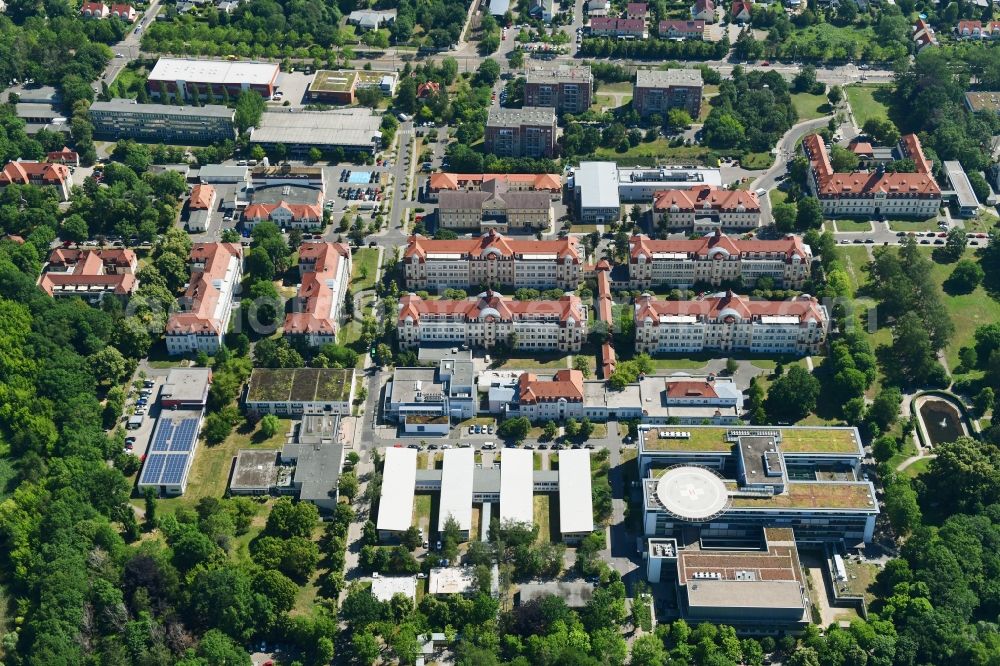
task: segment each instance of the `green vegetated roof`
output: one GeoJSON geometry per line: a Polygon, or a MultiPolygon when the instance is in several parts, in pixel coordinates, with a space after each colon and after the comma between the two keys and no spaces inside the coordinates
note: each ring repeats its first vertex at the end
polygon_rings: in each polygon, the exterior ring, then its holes
{"type": "MultiPolygon", "coordinates": [[[[818,482],[798,483],[792,482],[787,485],[784,493],[767,497],[734,497],[731,504],[735,508],[763,508],[842,509],[876,509],[877,507],[869,485],[865,483],[840,483],[818,482]]],[[[728,486],[735,491],[735,483],[729,482],[728,486]]]]}
{"type": "MultiPolygon", "coordinates": [[[[733,444],[726,441],[725,434],[731,430],[748,429],[758,431],[774,430],[779,428],[735,426],[718,427],[712,426],[658,426],[647,432],[644,447],[647,451],[708,452],[729,452],[733,444]],[[659,438],[658,431],[677,431],[690,433],[690,438],[659,438]]],[[[858,451],[859,447],[853,428],[813,427],[799,427],[795,428],[780,428],[781,436],[780,449],[785,453],[793,454],[812,453],[850,453],[858,451]]]]}
{"type": "Polygon", "coordinates": [[[353,370],[347,369],[298,368],[300,369],[255,369],[252,374],[247,399],[252,402],[341,402],[348,399],[350,395],[353,370]]]}

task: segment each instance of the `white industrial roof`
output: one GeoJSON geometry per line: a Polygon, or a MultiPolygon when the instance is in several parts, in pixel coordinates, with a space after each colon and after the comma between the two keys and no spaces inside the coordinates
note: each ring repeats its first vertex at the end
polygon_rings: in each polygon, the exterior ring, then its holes
{"type": "Polygon", "coordinates": [[[376,141],[380,139],[380,118],[374,115],[367,109],[349,109],[323,112],[264,112],[258,127],[251,133],[251,143],[282,143],[320,145],[355,146],[365,148],[373,146],[376,141]]]}
{"type": "Polygon", "coordinates": [[[559,468],[559,490],[560,530],[562,534],[588,532],[593,531],[594,527],[592,502],[590,456],[589,450],[583,449],[560,451],[558,458],[559,468]]]}
{"type": "MultiPolygon", "coordinates": [[[[449,516],[455,520],[463,531],[471,531],[474,466],[474,449],[468,448],[449,449],[444,451],[440,501],[438,530],[443,531],[449,516]]],[[[383,485],[387,482],[384,477],[383,485]]]]}
{"type": "Polygon", "coordinates": [[[580,189],[581,203],[581,208],[614,208],[620,206],[617,165],[612,162],[582,162],[576,171],[574,181],[575,188],[580,189]]]}
{"type": "Polygon", "coordinates": [[[237,62],[206,60],[160,58],[148,77],[152,81],[179,81],[200,83],[266,85],[273,83],[277,77],[280,65],[273,63],[237,62]]]}
{"type": "Polygon", "coordinates": [[[510,521],[533,524],[533,454],[532,450],[511,448],[503,450],[500,483],[500,524],[510,521]]]}
{"type": "Polygon", "coordinates": [[[397,594],[402,594],[408,598],[415,599],[416,595],[416,576],[392,577],[380,577],[372,579],[371,594],[380,601],[385,602],[390,601],[397,594]]]}
{"type": "MultiPolygon", "coordinates": [[[[386,450],[377,526],[377,530],[396,531],[405,531],[411,526],[414,500],[417,450],[393,447],[386,450]]],[[[469,475],[471,480],[471,470],[469,475]]]]}

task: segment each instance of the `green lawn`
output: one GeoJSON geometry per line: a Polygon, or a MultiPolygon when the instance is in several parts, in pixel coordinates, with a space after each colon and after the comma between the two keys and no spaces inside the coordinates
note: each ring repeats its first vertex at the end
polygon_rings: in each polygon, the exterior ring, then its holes
{"type": "MultiPolygon", "coordinates": [[[[988,295],[984,288],[980,286],[970,294],[954,295],[943,293],[942,300],[955,327],[955,333],[945,350],[949,369],[953,371],[960,365],[958,354],[960,347],[974,345],[974,334],[977,327],[990,323],[1000,321],[1000,304],[988,295]]],[[[931,273],[933,280],[940,286],[950,276],[955,264],[942,264],[934,263],[931,273]]],[[[975,260],[975,252],[968,248],[963,258],[975,260]]],[[[922,251],[931,254],[931,248],[920,247],[922,251]]]]}
{"type": "Polygon", "coordinates": [[[976,233],[988,233],[995,227],[1000,220],[997,215],[989,210],[983,210],[976,217],[963,221],[963,227],[967,232],[976,233]]]}
{"type": "Polygon", "coordinates": [[[867,284],[869,280],[869,274],[861,269],[870,262],[866,247],[853,245],[851,246],[838,247],[838,252],[843,258],[845,266],[852,283],[855,290],[867,284]]]}
{"type": "Polygon", "coordinates": [[[569,368],[567,356],[561,353],[553,354],[540,354],[528,357],[527,356],[513,357],[506,358],[500,367],[502,369],[550,369],[555,370],[569,368]]]}
{"type": "Polygon", "coordinates": [[[592,105],[591,109],[597,112],[601,112],[605,108],[609,109],[616,108],[628,105],[632,100],[631,94],[625,94],[618,96],[599,92],[595,94],[595,100],[592,105]]]}
{"type": "Polygon", "coordinates": [[[597,94],[604,93],[632,93],[633,89],[633,83],[630,81],[623,81],[625,82],[605,83],[600,83],[597,87],[597,94]]]}
{"type": "Polygon", "coordinates": [[[138,95],[139,89],[145,85],[148,73],[144,67],[135,68],[131,67],[126,67],[121,70],[109,89],[113,97],[118,98],[122,98],[135,99],[138,95]]]}
{"type": "Polygon", "coordinates": [[[352,259],[353,264],[352,273],[352,285],[355,291],[363,290],[373,288],[375,283],[378,265],[378,248],[361,248],[356,251],[352,259]]]}
{"type": "Polygon", "coordinates": [[[758,153],[750,152],[743,155],[740,159],[740,163],[743,168],[752,170],[767,169],[773,164],[774,158],[769,152],[764,152],[758,153]]]}
{"type": "Polygon", "coordinates": [[[903,475],[909,478],[914,478],[927,471],[933,458],[922,458],[917,460],[905,468],[902,472],[903,475]]]}
{"type": "Polygon", "coordinates": [[[868,119],[886,119],[888,115],[888,106],[877,98],[885,99],[886,95],[891,94],[889,86],[857,85],[852,85],[844,88],[859,128],[863,126],[868,119]]]}
{"type": "Polygon", "coordinates": [[[870,221],[843,219],[839,219],[832,221],[836,228],[838,232],[868,232],[872,230],[872,224],[870,221]]]}
{"type": "Polygon", "coordinates": [[[829,114],[829,103],[825,95],[816,95],[808,93],[796,93],[791,95],[793,105],[798,115],[799,121],[809,120],[819,118],[829,114]]]}
{"type": "Polygon", "coordinates": [[[914,231],[929,231],[938,230],[938,219],[937,216],[921,220],[917,218],[912,219],[888,220],[889,228],[893,231],[903,231],[907,232],[914,231]]]}
{"type": "Polygon", "coordinates": [[[539,527],[537,541],[540,543],[551,541],[551,523],[552,501],[553,493],[538,493],[533,495],[533,521],[539,527]]]}
{"type": "Polygon", "coordinates": [[[430,523],[432,509],[432,505],[433,495],[429,493],[419,493],[414,495],[413,524],[424,529],[425,535],[428,539],[433,527],[430,523]]]}
{"type": "Polygon", "coordinates": [[[787,198],[787,193],[784,191],[776,188],[771,190],[768,192],[772,208],[776,205],[784,202],[787,198]]]}
{"type": "Polygon", "coordinates": [[[666,138],[660,137],[651,142],[643,142],[623,153],[619,153],[615,148],[598,148],[595,152],[595,158],[617,161],[625,163],[629,160],[644,160],[652,162],[670,162],[679,160],[683,163],[698,163],[702,164],[715,163],[713,154],[709,149],[699,146],[684,146],[670,147],[666,138]]]}

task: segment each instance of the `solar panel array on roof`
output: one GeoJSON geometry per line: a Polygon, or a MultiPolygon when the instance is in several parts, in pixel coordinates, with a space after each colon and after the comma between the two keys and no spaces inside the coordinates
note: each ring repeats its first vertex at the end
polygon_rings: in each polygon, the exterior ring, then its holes
{"type": "Polygon", "coordinates": [[[172,455],[167,455],[163,473],[161,477],[161,483],[165,485],[175,485],[180,483],[182,479],[187,460],[187,455],[174,454],[172,455]]]}
{"type": "Polygon", "coordinates": [[[154,453],[148,456],[146,460],[141,479],[141,483],[154,485],[158,484],[165,462],[166,455],[154,453]]]}
{"type": "Polygon", "coordinates": [[[198,421],[195,419],[185,419],[174,429],[169,451],[176,452],[181,451],[186,452],[190,451],[193,447],[197,432],[198,421]]]}
{"type": "Polygon", "coordinates": [[[156,432],[154,440],[152,445],[151,450],[155,452],[168,451],[168,441],[172,432],[172,423],[169,421],[164,421],[156,432]]]}
{"type": "Polygon", "coordinates": [[[170,413],[170,415],[161,415],[154,432],[152,444],[139,481],[139,486],[179,486],[183,484],[186,470],[190,467],[190,457],[193,455],[198,432],[199,418],[189,417],[179,413],[170,413]]]}

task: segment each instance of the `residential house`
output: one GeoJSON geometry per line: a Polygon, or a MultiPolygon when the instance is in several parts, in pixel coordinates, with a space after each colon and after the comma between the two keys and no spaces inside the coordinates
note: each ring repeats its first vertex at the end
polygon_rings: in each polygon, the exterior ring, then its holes
{"type": "Polygon", "coordinates": [[[188,203],[189,216],[188,221],[188,231],[196,233],[206,232],[209,226],[212,212],[215,210],[217,202],[217,193],[213,185],[203,184],[196,184],[192,189],[188,203]]]}
{"type": "Polygon", "coordinates": [[[738,23],[747,23],[751,21],[752,3],[747,0],[734,0],[731,5],[730,16],[732,21],[738,23]]]}
{"type": "Polygon", "coordinates": [[[934,29],[923,19],[918,19],[912,27],[912,39],[918,52],[928,46],[937,46],[938,44],[934,29]]]}
{"type": "Polygon", "coordinates": [[[56,190],[59,195],[61,201],[68,201],[73,183],[71,173],[68,167],[62,164],[31,161],[11,161],[6,164],[0,174],[0,189],[12,184],[25,185],[33,185],[41,187],[50,187],[56,190]]]}
{"type": "Polygon", "coordinates": [[[590,35],[596,37],[611,37],[625,39],[644,39],[648,37],[645,19],[634,19],[607,17],[593,17],[590,23],[590,35]]]}
{"type": "Polygon", "coordinates": [[[690,10],[692,19],[697,20],[703,20],[707,22],[714,22],[716,15],[716,9],[713,0],[696,0],[690,10]]]}
{"type": "Polygon", "coordinates": [[[670,39],[703,39],[704,37],[706,22],[703,20],[664,20],[659,22],[658,27],[658,33],[661,38],[670,39]]]}
{"type": "Polygon", "coordinates": [[[431,96],[440,92],[440,84],[433,81],[428,81],[418,85],[416,93],[418,99],[426,99],[431,96]]]}
{"type": "Polygon", "coordinates": [[[310,229],[321,228],[323,221],[323,208],[321,203],[307,204],[288,203],[283,200],[276,203],[252,203],[243,212],[243,221],[247,228],[252,230],[257,223],[266,220],[274,222],[284,229],[310,229]]]}
{"type": "Polygon", "coordinates": [[[347,23],[358,26],[362,31],[374,30],[391,25],[395,21],[398,11],[394,9],[376,10],[363,9],[350,12],[347,19],[347,23]]]}
{"type": "Polygon", "coordinates": [[[588,110],[591,104],[593,89],[593,75],[589,66],[563,66],[553,69],[532,69],[527,72],[523,95],[525,105],[533,107],[552,107],[559,113],[579,114],[588,110]]]}
{"type": "Polygon", "coordinates": [[[50,163],[54,163],[77,167],[79,166],[79,154],[65,146],[61,150],[48,152],[46,161],[50,163]]]}
{"type": "Polygon", "coordinates": [[[648,8],[648,4],[644,2],[631,2],[626,4],[626,18],[631,19],[647,20],[649,13],[648,8]]]}

